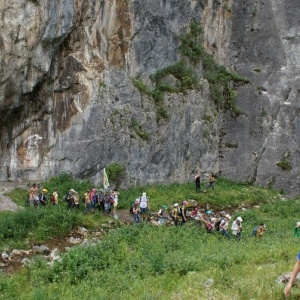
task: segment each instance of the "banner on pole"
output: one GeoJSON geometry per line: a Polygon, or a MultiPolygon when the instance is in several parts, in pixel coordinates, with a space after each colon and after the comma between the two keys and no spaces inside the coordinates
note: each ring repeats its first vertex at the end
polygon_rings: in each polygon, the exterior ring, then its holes
{"type": "Polygon", "coordinates": [[[109,183],[107,174],[105,169],[104,167],[103,174],[103,185],[105,191],[109,186],[109,183]]]}

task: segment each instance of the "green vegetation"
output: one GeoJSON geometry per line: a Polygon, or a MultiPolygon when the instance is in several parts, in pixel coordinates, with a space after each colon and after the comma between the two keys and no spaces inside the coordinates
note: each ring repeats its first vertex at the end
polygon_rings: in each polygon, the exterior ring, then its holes
{"type": "Polygon", "coordinates": [[[148,141],[150,138],[150,134],[148,132],[144,131],[142,127],[137,120],[133,118],[131,121],[131,126],[130,126],[138,136],[142,138],[144,140],[148,141]]]}
{"type": "Polygon", "coordinates": [[[112,164],[108,165],[106,169],[107,175],[110,181],[114,182],[117,188],[119,187],[123,179],[125,178],[126,174],[124,165],[123,165],[119,163],[110,163],[112,164]]]}
{"type": "Polygon", "coordinates": [[[209,82],[210,90],[210,95],[216,106],[226,111],[230,111],[234,116],[238,116],[241,112],[236,106],[235,101],[237,94],[237,87],[250,82],[246,79],[233,72],[229,71],[223,66],[216,63],[212,55],[207,52],[203,46],[203,29],[198,23],[192,22],[189,32],[181,37],[181,44],[179,48],[182,58],[176,62],[166,67],[159,70],[154,74],[149,76],[155,86],[153,90],[137,78],[132,80],[133,84],[143,93],[153,98],[156,106],[158,119],[168,119],[169,117],[163,102],[165,92],[178,93],[184,93],[190,89],[200,89],[199,76],[194,69],[202,63],[203,71],[203,77],[209,82]],[[172,77],[173,83],[169,82],[172,77]]]}
{"type": "MultiPolygon", "coordinates": [[[[128,209],[130,202],[145,190],[150,199],[151,210],[155,211],[165,203],[170,209],[173,203],[188,199],[195,199],[204,207],[209,206],[212,210],[229,208],[234,218],[240,215],[243,219],[243,236],[240,242],[233,239],[227,240],[216,234],[208,234],[191,221],[181,227],[157,227],[146,224],[124,226],[110,231],[101,238],[101,242],[88,246],[76,246],[63,254],[61,262],[56,261],[51,268],[42,256],[35,257],[35,263],[11,275],[0,274],[0,287],[1,299],[7,300],[14,299],[26,300],[37,299],[101,299],[113,300],[118,299],[216,299],[225,300],[234,299],[247,300],[251,299],[268,300],[283,299],[283,285],[276,283],[278,277],[289,272],[294,264],[296,254],[299,250],[299,241],[293,239],[293,228],[300,215],[300,198],[285,200],[276,191],[246,184],[234,182],[218,177],[215,190],[209,190],[205,193],[196,194],[194,183],[133,187],[127,190],[120,190],[120,207],[128,209]],[[251,237],[252,228],[262,222],[267,225],[267,234],[260,240],[251,237]],[[244,210],[235,211],[235,208],[243,206],[244,210]],[[257,204],[260,208],[250,208],[257,204]],[[211,286],[207,284],[211,278],[211,286]]],[[[77,226],[87,226],[91,229],[99,230],[105,218],[99,213],[84,215],[66,210],[66,205],[62,200],[58,207],[30,208],[14,213],[0,213],[0,221],[1,249],[19,246],[21,241],[29,239],[29,243],[36,239],[41,242],[47,238],[46,233],[60,235],[77,226]]],[[[290,299],[300,299],[300,289],[294,286],[290,299]]],[[[73,181],[72,188],[80,190],[82,182],[73,181]]],[[[57,176],[56,186],[61,184],[61,189],[69,190],[57,176]]],[[[48,182],[43,184],[51,189],[48,182]]]]}
{"type": "Polygon", "coordinates": [[[202,45],[203,43],[203,30],[199,24],[193,22],[190,27],[190,32],[181,38],[181,43],[180,50],[183,55],[189,58],[189,60],[195,64],[201,62],[203,67],[204,72],[203,77],[208,80],[210,87],[210,95],[217,106],[225,110],[228,110],[236,116],[240,114],[240,110],[235,106],[235,100],[237,93],[236,88],[240,85],[248,83],[250,81],[233,72],[229,71],[223,66],[216,63],[212,55],[207,52],[202,45]]]}
{"type": "Polygon", "coordinates": [[[283,160],[276,163],[278,164],[275,164],[281,168],[281,169],[285,171],[289,171],[292,170],[292,166],[290,162],[286,160],[283,160]]]}
{"type": "Polygon", "coordinates": [[[227,148],[237,149],[238,148],[238,144],[230,143],[228,142],[223,145],[227,148]]]}

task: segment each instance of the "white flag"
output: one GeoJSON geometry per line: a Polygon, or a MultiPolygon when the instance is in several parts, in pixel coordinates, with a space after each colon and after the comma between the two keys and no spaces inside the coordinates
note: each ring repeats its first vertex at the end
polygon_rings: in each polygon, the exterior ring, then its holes
{"type": "Polygon", "coordinates": [[[103,185],[105,191],[109,186],[109,183],[107,174],[105,169],[104,167],[103,174],[103,185]]]}

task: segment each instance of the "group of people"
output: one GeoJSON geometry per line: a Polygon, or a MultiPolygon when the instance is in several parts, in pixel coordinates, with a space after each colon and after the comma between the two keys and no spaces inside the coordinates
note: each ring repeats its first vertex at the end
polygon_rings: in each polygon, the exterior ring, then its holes
{"type": "MultiPolygon", "coordinates": [[[[166,205],[162,205],[157,214],[158,225],[162,225],[166,224],[170,219],[172,224],[181,226],[189,220],[193,220],[203,225],[208,233],[218,232],[222,235],[227,238],[235,237],[236,239],[240,239],[242,234],[242,226],[243,220],[241,216],[238,216],[232,223],[230,228],[231,230],[231,234],[229,228],[229,224],[232,217],[228,214],[224,214],[213,216],[214,215],[212,211],[208,209],[202,209],[193,199],[190,204],[187,200],[183,200],[181,204],[177,203],[174,204],[172,209],[168,213],[168,208],[166,205]]],[[[264,223],[260,223],[259,225],[254,227],[252,231],[252,236],[255,237],[262,238],[262,237],[266,231],[266,227],[264,223]]],[[[135,223],[140,220],[135,217],[134,221],[135,223]]],[[[139,200],[136,203],[137,207],[139,204],[139,200]]]]}
{"type": "Polygon", "coordinates": [[[92,188],[94,189],[88,190],[85,192],[83,201],[85,206],[84,214],[88,213],[88,212],[97,208],[98,208],[99,211],[103,211],[108,214],[112,211],[113,211],[113,215],[115,219],[118,219],[117,211],[118,201],[118,197],[119,193],[117,189],[115,189],[111,191],[100,189],[97,192],[97,188],[92,188]]]}
{"type": "MultiPolygon", "coordinates": [[[[45,206],[47,203],[47,198],[46,194],[48,193],[48,190],[44,188],[39,184],[35,184],[35,182],[31,187],[29,191],[29,195],[27,199],[25,204],[28,206],[39,207],[41,204],[41,206],[45,206]]],[[[55,190],[54,191],[50,197],[50,200],[53,205],[58,205],[58,192],[59,191],[55,190]]]]}
{"type": "MultiPolygon", "coordinates": [[[[100,211],[103,211],[107,213],[113,212],[113,216],[117,219],[118,217],[117,213],[118,199],[119,192],[115,189],[111,191],[105,191],[102,189],[97,190],[95,187],[91,189],[86,191],[83,197],[81,202],[83,202],[85,207],[84,214],[85,214],[92,210],[97,209],[100,211]]],[[[39,184],[34,183],[31,187],[29,191],[29,195],[26,201],[26,205],[34,207],[45,206],[48,202],[47,198],[48,190],[44,188],[39,184]]],[[[73,189],[70,189],[65,197],[66,202],[69,210],[74,209],[79,210],[80,202],[80,197],[78,192],[73,189]]],[[[58,205],[58,191],[56,188],[50,196],[50,202],[54,205],[58,205]]]]}
{"type": "MultiPolygon", "coordinates": [[[[200,168],[196,168],[194,177],[195,181],[196,189],[196,193],[200,193],[201,191],[201,177],[200,168]]],[[[208,176],[208,183],[206,185],[206,189],[211,188],[214,190],[215,187],[216,177],[213,173],[210,173],[208,176]]],[[[206,192],[206,190],[203,190],[203,192],[206,192]]]]}
{"type": "Polygon", "coordinates": [[[141,197],[138,198],[131,204],[130,211],[132,213],[133,217],[133,221],[135,224],[146,220],[148,211],[150,208],[149,199],[146,194],[146,192],[143,192],[141,196],[141,197]]]}

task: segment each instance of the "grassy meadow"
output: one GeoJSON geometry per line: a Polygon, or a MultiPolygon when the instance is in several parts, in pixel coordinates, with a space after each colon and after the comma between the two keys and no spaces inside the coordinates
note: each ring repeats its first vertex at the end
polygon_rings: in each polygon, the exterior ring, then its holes
{"type": "MultiPolygon", "coordinates": [[[[205,193],[196,194],[194,183],[135,187],[125,190],[120,190],[119,207],[127,210],[131,202],[145,191],[150,199],[151,211],[155,212],[164,204],[171,208],[173,203],[191,199],[198,201],[204,207],[209,207],[213,210],[230,209],[234,217],[240,215],[243,219],[243,235],[241,241],[224,239],[217,233],[210,234],[190,221],[181,227],[153,226],[149,224],[126,225],[110,230],[97,244],[89,246],[75,246],[62,255],[63,260],[50,267],[42,256],[37,256],[31,267],[27,266],[12,274],[0,274],[0,299],[40,300],[69,299],[118,299],[165,300],[174,299],[257,300],[284,299],[283,292],[284,285],[275,282],[278,277],[291,271],[297,254],[300,249],[300,240],[293,239],[293,228],[300,219],[300,198],[287,199],[276,191],[234,182],[219,177],[214,191],[210,189],[205,193]],[[251,237],[252,228],[262,222],[267,225],[267,232],[261,240],[251,237]]],[[[14,213],[10,212],[0,212],[0,250],[24,249],[35,243],[42,243],[53,236],[65,235],[78,226],[84,226],[89,229],[100,229],[102,223],[107,222],[107,217],[98,212],[86,215],[67,210],[63,196],[71,187],[83,194],[92,185],[87,181],[76,181],[65,174],[42,184],[51,192],[57,187],[61,196],[59,206],[55,208],[51,205],[38,209],[27,208],[14,213]]],[[[18,189],[9,194],[18,203],[23,206],[28,192],[18,189]]],[[[300,299],[300,288],[293,287],[290,299],[300,299]]]]}

